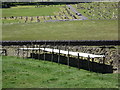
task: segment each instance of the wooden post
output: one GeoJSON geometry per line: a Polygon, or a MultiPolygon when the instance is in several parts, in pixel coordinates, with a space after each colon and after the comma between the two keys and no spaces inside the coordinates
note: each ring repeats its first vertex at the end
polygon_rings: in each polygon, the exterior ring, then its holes
{"type": "Polygon", "coordinates": [[[44,52],[44,62],[46,57],[45,53],[46,43],[45,41],[44,52]]]}
{"type": "Polygon", "coordinates": [[[52,46],[52,51],[51,62],[53,62],[54,52],[54,48],[52,46]]]}
{"type": "Polygon", "coordinates": [[[59,49],[58,60],[58,65],[60,61],[60,47],[59,45],[59,49]]]}
{"type": "Polygon", "coordinates": [[[70,69],[70,61],[69,54],[69,50],[70,42],[68,40],[68,65],[70,69]]]}
{"type": "MultiPolygon", "coordinates": [[[[105,47],[105,45],[103,49],[104,51],[104,55],[105,57],[105,50],[106,52],[105,47]]],[[[105,64],[105,58],[104,56],[103,59],[103,64],[105,64]]]]}
{"type": "Polygon", "coordinates": [[[55,41],[54,42],[54,46],[52,46],[52,55],[51,60],[53,63],[54,59],[54,53],[55,41]]]}
{"type": "Polygon", "coordinates": [[[33,47],[32,52],[32,60],[34,56],[33,57],[34,49],[34,45],[32,43],[32,49],[33,47]]]}
{"type": "Polygon", "coordinates": [[[27,46],[27,53],[26,58],[28,58],[28,43],[27,46]]]}
{"type": "MultiPolygon", "coordinates": [[[[91,69],[95,68],[93,67],[93,63],[91,65],[91,69]]],[[[94,58],[92,58],[92,63],[93,61],[94,63],[94,58]]]]}
{"type": "MultiPolygon", "coordinates": [[[[85,59],[81,56],[80,59],[83,60],[85,59]]],[[[82,63],[81,66],[82,67],[83,67],[82,63]]]]}
{"type": "Polygon", "coordinates": [[[69,67],[69,46],[68,48],[68,54],[67,63],[69,67]]]}
{"type": "Polygon", "coordinates": [[[92,62],[94,62],[94,58],[92,58],[92,62]]]}
{"type": "Polygon", "coordinates": [[[22,52],[23,56],[22,54],[24,60],[24,45],[23,47],[23,54],[22,52]]]}
{"type": "Polygon", "coordinates": [[[105,64],[105,57],[103,57],[103,64],[105,64]]]}
{"type": "Polygon", "coordinates": [[[79,53],[78,54],[78,69],[80,69],[80,64],[79,53]]]}
{"type": "Polygon", "coordinates": [[[88,54],[88,69],[90,72],[90,56],[88,54]]]}
{"type": "Polygon", "coordinates": [[[40,61],[40,45],[37,47],[39,48],[38,53],[38,58],[40,61]]]}

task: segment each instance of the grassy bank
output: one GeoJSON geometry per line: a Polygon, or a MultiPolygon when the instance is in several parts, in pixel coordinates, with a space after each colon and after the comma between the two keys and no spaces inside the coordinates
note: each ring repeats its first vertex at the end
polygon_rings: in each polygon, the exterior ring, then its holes
{"type": "Polygon", "coordinates": [[[68,68],[68,66],[63,65],[59,65],[55,63],[53,63],[46,61],[44,62],[40,60],[24,59],[13,57],[7,56],[3,56],[3,77],[3,88],[40,88],[117,88],[118,86],[118,75],[116,74],[100,74],[87,71],[80,69],[82,70],[79,70],[75,68],[71,67],[72,68],[68,68]]]}
{"type": "Polygon", "coordinates": [[[77,21],[55,22],[40,23],[36,23],[18,24],[4,24],[2,28],[2,32],[3,40],[117,40],[118,38],[118,24],[117,20],[96,20],[92,21],[90,20],[86,20],[84,21],[77,21]]]}

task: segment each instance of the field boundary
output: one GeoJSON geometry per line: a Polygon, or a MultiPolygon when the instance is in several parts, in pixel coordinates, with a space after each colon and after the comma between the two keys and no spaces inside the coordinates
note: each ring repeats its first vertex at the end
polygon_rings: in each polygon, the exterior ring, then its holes
{"type": "Polygon", "coordinates": [[[20,45],[35,44],[42,44],[40,45],[47,43],[45,44],[56,45],[81,45],[90,46],[94,46],[109,45],[116,45],[114,46],[120,45],[120,40],[31,40],[27,41],[0,41],[0,43],[2,46],[9,45],[20,45]]]}

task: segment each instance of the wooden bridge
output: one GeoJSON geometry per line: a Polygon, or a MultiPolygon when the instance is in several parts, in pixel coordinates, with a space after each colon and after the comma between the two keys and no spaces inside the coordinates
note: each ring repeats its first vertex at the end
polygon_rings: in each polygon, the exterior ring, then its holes
{"type": "Polygon", "coordinates": [[[3,41],[2,43],[2,47],[4,50],[6,54],[3,55],[22,57],[23,58],[32,58],[37,59],[50,61],[55,62],[59,64],[67,64],[65,65],[76,67],[80,69],[81,68],[91,71],[99,72],[103,73],[107,73],[118,72],[119,55],[117,51],[119,49],[116,47],[120,45],[120,42],[118,41],[80,41],[52,41],[48,40],[50,41],[3,41]]]}

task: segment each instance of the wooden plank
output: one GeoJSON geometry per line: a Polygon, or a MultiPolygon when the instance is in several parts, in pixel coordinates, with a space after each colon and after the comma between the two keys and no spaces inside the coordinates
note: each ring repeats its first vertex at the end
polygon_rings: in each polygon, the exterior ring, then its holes
{"type": "MultiPolygon", "coordinates": [[[[86,53],[79,52],[74,52],[70,51],[69,50],[69,54],[74,56],[78,56],[78,54],[79,53],[80,56],[82,57],[86,57],[87,58],[89,54],[90,59],[91,58],[98,58],[105,57],[105,55],[98,55],[86,53]]],[[[52,49],[50,48],[40,48],[41,50],[49,52],[52,52],[52,49]]],[[[67,56],[68,52],[68,51],[62,50],[60,52],[62,54],[66,54],[67,56]]],[[[39,48],[28,48],[28,50],[39,50],[39,48]]],[[[59,53],[59,50],[60,49],[54,49],[54,53],[59,53]]],[[[24,48],[24,50],[27,50],[27,48],[24,48]]],[[[23,48],[19,48],[22,50],[23,50],[23,48]]]]}

